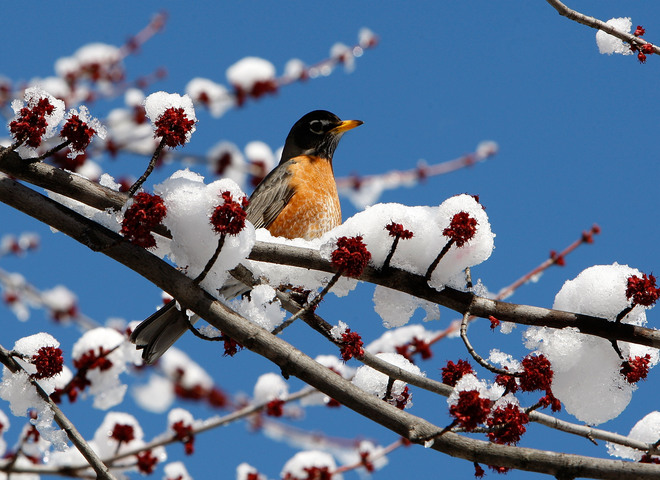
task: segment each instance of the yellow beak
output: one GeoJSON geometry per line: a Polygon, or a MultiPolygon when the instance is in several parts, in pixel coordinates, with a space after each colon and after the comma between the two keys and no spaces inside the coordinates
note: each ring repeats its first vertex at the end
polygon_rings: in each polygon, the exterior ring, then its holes
{"type": "Polygon", "coordinates": [[[330,131],[333,133],[342,133],[352,129],[359,126],[363,124],[363,122],[359,120],[345,120],[340,123],[330,131]]]}

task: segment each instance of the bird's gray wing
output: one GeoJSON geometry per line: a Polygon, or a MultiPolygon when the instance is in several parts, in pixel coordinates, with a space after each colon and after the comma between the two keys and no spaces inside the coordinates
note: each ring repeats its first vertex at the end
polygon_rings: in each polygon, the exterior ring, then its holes
{"type": "Polygon", "coordinates": [[[247,215],[247,219],[253,224],[255,228],[268,228],[275,220],[294,195],[295,191],[290,184],[291,173],[288,167],[296,160],[292,159],[281,163],[266,176],[259,184],[249,199],[249,203],[246,209],[247,215]]]}

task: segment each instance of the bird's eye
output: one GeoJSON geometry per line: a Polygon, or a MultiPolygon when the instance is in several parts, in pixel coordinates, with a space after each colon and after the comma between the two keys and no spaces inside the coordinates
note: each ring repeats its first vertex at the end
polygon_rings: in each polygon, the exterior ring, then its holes
{"type": "Polygon", "coordinates": [[[323,122],[319,120],[314,120],[309,123],[309,128],[312,133],[317,134],[323,134],[324,132],[324,122],[323,122]]]}

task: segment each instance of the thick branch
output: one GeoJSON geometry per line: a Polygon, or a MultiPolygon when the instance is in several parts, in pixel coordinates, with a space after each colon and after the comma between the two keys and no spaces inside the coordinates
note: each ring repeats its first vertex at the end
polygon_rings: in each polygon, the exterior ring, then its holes
{"type": "Polygon", "coordinates": [[[660,466],[642,464],[541,451],[535,449],[505,446],[467,438],[448,431],[438,438],[443,429],[425,420],[400,410],[364,392],[282,340],[248,321],[197,287],[191,279],[143,249],[130,244],[116,234],[8,178],[1,178],[0,183],[0,200],[50,225],[94,250],[99,251],[132,269],[176,298],[215,327],[226,333],[247,348],[277,364],[285,375],[293,375],[358,413],[417,443],[430,443],[431,448],[467,460],[572,478],[577,476],[607,479],[629,478],[634,479],[657,478],[660,466]]]}
{"type": "MultiPolygon", "coordinates": [[[[492,315],[500,320],[521,324],[554,328],[574,327],[584,334],[660,348],[660,331],[626,324],[618,324],[596,317],[530,306],[514,304],[475,296],[469,293],[448,288],[438,291],[430,287],[423,277],[391,267],[386,272],[367,266],[359,280],[388,287],[444,306],[462,314],[469,310],[472,315],[487,318],[492,315]]],[[[15,152],[8,152],[0,147],[0,170],[16,178],[21,179],[77,200],[101,210],[108,208],[119,209],[128,199],[127,195],[96,184],[84,178],[42,163],[26,165],[15,152]]],[[[249,256],[251,260],[288,265],[334,273],[335,269],[316,250],[261,242],[257,242],[249,256]]],[[[158,228],[155,233],[170,237],[169,232],[164,228],[158,228]]]]}

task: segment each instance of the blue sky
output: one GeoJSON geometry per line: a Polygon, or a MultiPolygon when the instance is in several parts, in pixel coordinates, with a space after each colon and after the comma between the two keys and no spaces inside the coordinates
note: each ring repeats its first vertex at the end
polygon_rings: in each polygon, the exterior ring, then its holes
{"type": "MultiPolygon", "coordinates": [[[[385,192],[380,201],[432,206],[457,193],[479,194],[496,236],[493,257],[472,272],[495,292],[545,259],[551,249],[561,250],[595,222],[603,229],[593,245],[578,249],[563,268],[553,268],[536,284],[526,285],[510,300],[549,307],[562,284],[590,265],[620,262],[650,273],[659,272],[657,195],[660,170],[656,138],[658,101],[655,91],[660,65],[652,55],[643,66],[633,56],[600,56],[595,43],[595,31],[559,16],[546,2],[540,1],[400,2],[131,2],[51,4],[15,3],[9,10],[13,21],[0,31],[3,47],[1,74],[17,82],[52,75],[54,61],[87,43],[102,42],[118,45],[145,25],[153,14],[165,9],[170,15],[165,29],[125,62],[130,78],[146,74],[161,66],[168,70],[167,78],[149,88],[182,93],[189,79],[202,75],[225,85],[225,68],[247,55],[270,59],[280,74],[287,60],[295,57],[311,64],[326,57],[334,42],[353,44],[361,27],[371,28],[381,38],[378,47],[366,52],[350,75],[339,70],[328,77],[294,85],[215,120],[201,111],[197,131],[182,153],[203,153],[218,140],[227,139],[242,147],[251,140],[262,140],[275,149],[281,146],[292,123],[309,110],[325,108],[344,118],[362,119],[366,124],[343,138],[334,160],[336,175],[369,174],[414,167],[421,158],[432,164],[471,152],[481,140],[495,140],[501,152],[485,163],[408,188],[385,192]]],[[[0,204],[0,234],[37,231],[44,242],[39,252],[20,259],[2,259],[2,269],[21,272],[40,289],[63,283],[79,295],[81,311],[101,322],[112,316],[133,320],[146,317],[159,301],[158,290],[138,276],[0,204]]],[[[240,425],[198,438],[198,452],[186,461],[193,478],[204,478],[221,465],[224,478],[233,478],[234,465],[247,460],[273,479],[294,450],[248,432],[240,425]],[[255,444],[269,453],[255,455],[255,444]]],[[[219,385],[231,392],[250,391],[257,374],[275,369],[248,351],[233,359],[221,358],[213,348],[187,337],[180,345],[211,371],[219,385]]],[[[413,447],[393,453],[389,465],[375,477],[385,479],[452,471],[453,478],[471,478],[472,464],[413,447]]],[[[372,287],[363,286],[342,302],[330,297],[320,312],[330,321],[346,320],[370,340],[384,331],[371,305],[372,287]]],[[[646,28],[648,40],[660,42],[660,5],[651,2],[573,1],[568,5],[604,20],[625,15],[646,28]]],[[[373,437],[387,445],[395,436],[346,412],[338,426],[332,412],[310,411],[308,427],[344,437],[373,437]]],[[[48,328],[67,348],[75,340],[76,331],[53,326],[37,311],[28,323],[19,323],[1,306],[5,327],[0,343],[9,348],[18,337],[48,328]]],[[[652,410],[659,385],[653,374],[636,392],[627,414],[602,427],[625,434],[637,419],[652,410]]],[[[522,445],[575,451],[590,455],[604,455],[604,449],[532,426],[522,445]]],[[[489,332],[485,324],[473,329],[474,342],[484,351],[495,347],[523,355],[518,332],[507,337],[489,332]]],[[[467,357],[459,340],[447,340],[436,347],[433,360],[420,365],[433,379],[446,360],[467,357]]],[[[412,411],[441,424],[447,421],[445,400],[420,395],[412,411]]],[[[123,156],[101,163],[110,174],[142,173],[144,160],[123,156]]],[[[328,350],[309,331],[297,325],[284,338],[313,352],[328,350]]],[[[143,414],[147,436],[159,433],[163,420],[151,414],[143,414]]],[[[91,112],[101,118],[119,102],[99,101],[91,112]]],[[[86,402],[64,408],[75,419],[88,410],[86,402]]],[[[427,328],[443,329],[456,315],[444,310],[440,322],[427,328]]],[[[170,174],[174,166],[159,170],[146,185],[152,185],[170,174]]],[[[342,198],[345,218],[355,213],[355,207],[342,198]]],[[[511,472],[507,478],[537,478],[532,474],[511,472]]],[[[649,312],[649,325],[657,328],[657,312],[649,312]]],[[[99,420],[90,420],[87,432],[91,434],[99,420]]],[[[213,414],[190,406],[201,417],[213,414]]],[[[174,446],[173,458],[182,450],[174,446]]]]}

